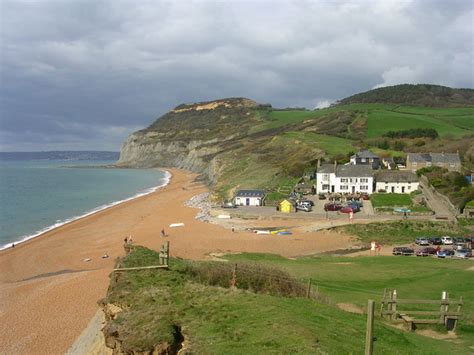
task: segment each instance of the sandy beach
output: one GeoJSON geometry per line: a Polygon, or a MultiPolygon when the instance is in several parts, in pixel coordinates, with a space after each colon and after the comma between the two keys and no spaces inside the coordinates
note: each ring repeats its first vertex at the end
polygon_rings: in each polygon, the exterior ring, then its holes
{"type": "Polygon", "coordinates": [[[289,257],[319,253],[331,250],[343,249],[350,244],[350,237],[335,233],[294,231],[292,236],[257,235],[247,231],[232,231],[217,225],[196,220],[197,209],[184,206],[185,201],[196,195],[207,191],[207,186],[195,181],[196,175],[182,170],[169,169],[173,176],[169,185],[151,194],[118,205],[55,229],[43,235],[0,253],[0,320],[3,330],[0,335],[0,353],[57,354],[64,353],[81,333],[98,310],[97,301],[104,297],[109,283],[108,277],[116,258],[124,255],[123,238],[132,234],[134,243],[158,250],[164,239],[159,236],[163,227],[171,244],[171,256],[195,259],[205,258],[211,253],[240,252],[262,252],[275,253],[289,257]],[[183,222],[185,227],[169,228],[169,224],[183,222]],[[110,258],[102,259],[103,254],[108,254],[110,258]]]}

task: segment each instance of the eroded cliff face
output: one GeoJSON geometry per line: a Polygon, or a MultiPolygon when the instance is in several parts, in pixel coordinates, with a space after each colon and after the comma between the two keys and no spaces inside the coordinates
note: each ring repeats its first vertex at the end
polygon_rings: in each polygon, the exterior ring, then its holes
{"type": "Polygon", "coordinates": [[[180,105],[159,119],[146,129],[134,133],[129,136],[122,146],[118,166],[127,167],[175,167],[205,174],[212,183],[218,173],[218,155],[228,149],[230,143],[247,134],[249,128],[258,120],[253,110],[258,104],[252,100],[241,98],[233,98],[195,104],[180,105]]]}

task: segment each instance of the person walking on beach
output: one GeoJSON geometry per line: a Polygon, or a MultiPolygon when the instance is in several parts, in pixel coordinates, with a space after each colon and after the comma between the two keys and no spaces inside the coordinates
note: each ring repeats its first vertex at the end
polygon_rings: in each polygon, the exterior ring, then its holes
{"type": "Polygon", "coordinates": [[[161,237],[166,237],[165,231],[164,228],[161,230],[161,237]]]}
{"type": "Polygon", "coordinates": [[[128,238],[128,243],[131,244],[133,243],[133,240],[131,234],[128,238]]]}

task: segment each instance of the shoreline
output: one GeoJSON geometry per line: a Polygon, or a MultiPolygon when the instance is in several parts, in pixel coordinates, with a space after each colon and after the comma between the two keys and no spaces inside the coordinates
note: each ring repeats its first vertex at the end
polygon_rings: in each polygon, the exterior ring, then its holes
{"type": "Polygon", "coordinates": [[[0,246],[0,257],[3,251],[10,249],[14,246],[17,247],[31,240],[41,236],[58,228],[60,228],[68,224],[85,218],[101,212],[118,205],[153,193],[169,184],[172,177],[172,174],[167,170],[159,170],[165,173],[163,184],[148,188],[130,197],[98,206],[78,216],[74,216],[43,228],[31,234],[24,236],[20,236],[21,239],[11,242],[5,244],[0,246]]]}
{"type": "MultiPolygon", "coordinates": [[[[346,247],[350,242],[350,237],[341,234],[322,232],[307,232],[295,225],[292,236],[265,236],[242,230],[232,231],[221,226],[195,219],[199,209],[184,205],[194,196],[208,192],[208,187],[196,179],[197,174],[177,169],[165,169],[172,174],[169,184],[152,193],[111,207],[61,226],[23,243],[14,248],[3,250],[0,255],[0,323],[9,325],[0,335],[0,342],[5,353],[37,353],[64,354],[86,328],[99,308],[97,302],[106,295],[110,274],[115,264],[116,258],[124,256],[123,241],[126,236],[133,235],[134,243],[158,251],[165,240],[170,241],[170,256],[191,259],[211,259],[213,253],[256,252],[279,254],[285,257],[314,254],[346,247]],[[170,228],[169,224],[184,223],[182,227],[170,228]],[[167,238],[160,237],[160,230],[166,229],[167,238]],[[102,258],[106,254],[110,257],[102,258]]],[[[269,221],[257,221],[253,223],[268,225],[269,221]]]]}

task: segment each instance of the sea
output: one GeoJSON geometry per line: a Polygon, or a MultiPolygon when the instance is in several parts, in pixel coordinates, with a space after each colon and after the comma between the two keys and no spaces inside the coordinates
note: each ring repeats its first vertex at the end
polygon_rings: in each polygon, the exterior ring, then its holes
{"type": "Polygon", "coordinates": [[[170,173],[156,169],[127,169],[106,167],[115,163],[118,158],[118,153],[104,152],[90,152],[79,154],[72,152],[49,152],[40,154],[12,153],[0,153],[0,250],[29,239],[34,238],[56,227],[115,205],[150,193],[169,182],[170,173]]]}

